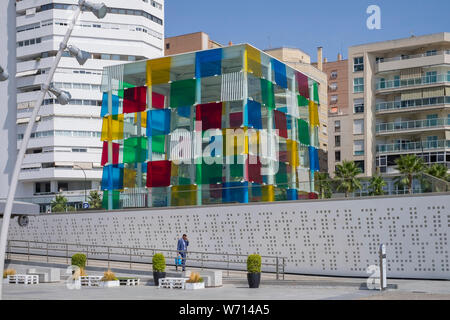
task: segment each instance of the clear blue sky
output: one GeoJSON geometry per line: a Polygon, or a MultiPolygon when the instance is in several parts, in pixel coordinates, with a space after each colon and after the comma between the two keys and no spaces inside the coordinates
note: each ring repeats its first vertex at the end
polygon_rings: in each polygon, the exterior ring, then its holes
{"type": "Polygon", "coordinates": [[[234,43],[250,43],[261,49],[274,48],[284,46],[300,48],[310,54],[314,62],[316,58],[316,47],[324,46],[324,57],[334,62],[340,50],[347,59],[347,48],[353,45],[408,37],[412,34],[419,35],[442,32],[450,32],[450,0],[311,0],[166,0],[165,5],[166,22],[165,27],[166,37],[201,31],[208,33],[211,39],[223,44],[234,43]],[[373,4],[381,7],[381,30],[367,30],[366,21],[369,16],[366,12],[367,7],[373,4]]]}

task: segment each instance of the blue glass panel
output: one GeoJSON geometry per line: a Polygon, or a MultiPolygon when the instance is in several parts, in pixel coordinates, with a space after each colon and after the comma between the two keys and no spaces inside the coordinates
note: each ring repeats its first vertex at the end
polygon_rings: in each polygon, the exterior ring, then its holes
{"type": "Polygon", "coordinates": [[[170,133],[170,128],[171,110],[167,109],[163,109],[159,110],[152,110],[148,111],[147,116],[147,136],[165,135],[170,133]]]}
{"type": "Polygon", "coordinates": [[[103,167],[102,186],[101,185],[102,190],[118,190],[123,189],[123,168],[124,168],[123,164],[118,164],[120,165],[111,165],[105,166],[103,167]]]}
{"type": "Polygon", "coordinates": [[[196,52],[196,78],[208,77],[217,75],[221,75],[222,63],[222,49],[221,48],[217,49],[211,50],[196,52]]]}
{"type": "Polygon", "coordinates": [[[287,82],[286,69],[286,65],[282,63],[275,59],[272,59],[272,63],[275,74],[275,83],[282,87],[287,89],[288,87],[287,82]]]}
{"type": "Polygon", "coordinates": [[[178,107],[177,110],[179,116],[183,117],[190,118],[190,113],[191,107],[189,106],[185,106],[183,107],[178,107]]]}
{"type": "MultiPolygon", "coordinates": [[[[104,117],[107,113],[108,115],[108,93],[104,92],[103,94],[101,112],[101,117],[104,117]]],[[[112,95],[112,115],[118,115],[119,113],[119,96],[115,95],[112,95]]]]}
{"type": "Polygon", "coordinates": [[[223,202],[231,202],[248,203],[248,182],[226,182],[228,183],[223,183],[223,187],[222,194],[223,202]]]}
{"type": "Polygon", "coordinates": [[[257,102],[252,100],[248,100],[247,104],[248,120],[248,126],[257,129],[262,129],[261,107],[261,104],[257,102]]]}
{"type": "Polygon", "coordinates": [[[320,170],[319,166],[318,149],[314,147],[310,146],[308,147],[309,151],[310,167],[311,172],[312,171],[318,171],[320,170]]]}
{"type": "Polygon", "coordinates": [[[298,200],[298,194],[296,189],[287,189],[287,199],[290,200],[298,200]]]}

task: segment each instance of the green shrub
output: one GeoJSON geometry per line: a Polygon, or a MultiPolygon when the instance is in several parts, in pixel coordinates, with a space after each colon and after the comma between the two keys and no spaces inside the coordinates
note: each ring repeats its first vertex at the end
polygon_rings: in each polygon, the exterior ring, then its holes
{"type": "Polygon", "coordinates": [[[153,256],[152,263],[153,267],[153,271],[158,272],[164,272],[166,267],[165,258],[163,254],[162,253],[158,253],[153,256]]]}
{"type": "Polygon", "coordinates": [[[86,265],[86,261],[87,259],[85,254],[77,253],[78,254],[74,254],[71,259],[71,264],[77,266],[81,269],[84,269],[86,265]]]}
{"type": "Polygon", "coordinates": [[[257,254],[251,254],[253,255],[249,255],[247,261],[247,271],[250,273],[260,273],[261,271],[261,256],[257,254]]]}

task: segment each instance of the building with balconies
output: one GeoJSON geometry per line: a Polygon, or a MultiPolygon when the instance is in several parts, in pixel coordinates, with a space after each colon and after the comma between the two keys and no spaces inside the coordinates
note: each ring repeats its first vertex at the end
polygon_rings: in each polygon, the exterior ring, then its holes
{"type": "Polygon", "coordinates": [[[349,100],[353,107],[353,114],[349,116],[353,126],[353,140],[346,143],[353,143],[353,155],[343,160],[353,160],[363,164],[364,175],[369,176],[376,172],[385,173],[395,173],[395,160],[403,154],[414,154],[423,158],[426,164],[442,163],[450,166],[450,33],[441,33],[349,47],[349,100]]]}
{"type": "MultiPolygon", "coordinates": [[[[102,175],[101,163],[102,144],[100,140],[102,121],[100,115],[102,100],[102,93],[100,87],[103,68],[107,66],[164,56],[164,0],[102,0],[108,7],[108,13],[104,19],[99,20],[91,12],[84,12],[80,17],[71,36],[69,43],[91,53],[91,58],[82,67],[68,53],[64,54],[53,78],[53,85],[70,92],[72,99],[67,106],[60,105],[50,94],[46,97],[39,113],[23,163],[17,194],[17,198],[40,203],[42,211],[47,211],[50,201],[60,191],[67,192],[70,204],[79,206],[84,200],[84,189],[99,189],[102,175]]],[[[68,28],[74,8],[78,0],[16,0],[17,73],[17,149],[19,147],[37,97],[53,63],[60,44],[68,28]]]]}

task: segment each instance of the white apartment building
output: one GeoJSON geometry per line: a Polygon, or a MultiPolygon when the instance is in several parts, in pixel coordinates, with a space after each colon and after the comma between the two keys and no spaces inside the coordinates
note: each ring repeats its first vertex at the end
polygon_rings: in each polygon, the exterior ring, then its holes
{"type": "MultiPolygon", "coordinates": [[[[35,125],[22,167],[16,198],[40,204],[42,212],[48,210],[50,201],[54,199],[56,193],[63,191],[70,203],[80,205],[84,198],[84,190],[99,189],[102,175],[101,161],[102,145],[100,138],[102,122],[100,116],[102,97],[100,87],[103,67],[110,65],[164,56],[164,0],[93,0],[93,2],[104,2],[108,7],[108,15],[99,21],[90,11],[82,13],[69,41],[70,44],[91,53],[91,58],[82,67],[68,54],[63,56],[53,79],[54,86],[70,92],[72,99],[68,105],[59,105],[54,96],[48,95],[45,99],[35,125]]],[[[19,148],[36,99],[51,67],[60,44],[67,30],[77,0],[16,0],[17,75],[17,148],[19,148]]]]}
{"type": "Polygon", "coordinates": [[[349,125],[339,125],[342,160],[354,160],[363,168],[365,176],[370,176],[376,172],[391,174],[396,174],[396,159],[405,154],[414,154],[423,158],[426,164],[442,163],[450,167],[450,32],[439,33],[349,47],[348,73],[349,111],[345,119],[349,125]]]}

